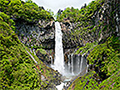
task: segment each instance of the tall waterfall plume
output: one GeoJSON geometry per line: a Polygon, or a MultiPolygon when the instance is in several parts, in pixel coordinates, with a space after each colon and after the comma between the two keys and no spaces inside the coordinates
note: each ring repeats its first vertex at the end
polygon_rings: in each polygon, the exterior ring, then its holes
{"type": "Polygon", "coordinates": [[[57,70],[62,74],[64,73],[64,58],[63,49],[62,40],[62,36],[61,27],[59,22],[55,22],[55,58],[54,65],[54,69],[57,70]]]}

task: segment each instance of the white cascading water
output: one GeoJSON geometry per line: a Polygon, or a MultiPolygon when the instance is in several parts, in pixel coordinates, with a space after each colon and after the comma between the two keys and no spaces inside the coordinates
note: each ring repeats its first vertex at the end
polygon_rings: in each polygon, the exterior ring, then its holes
{"type": "MultiPolygon", "coordinates": [[[[68,63],[68,68],[67,66],[68,70],[69,71],[70,71],[71,65],[70,66],[70,61],[68,63]]],[[[68,57],[69,61],[70,60],[70,56],[69,54],[68,57]]]]}
{"type": "Polygon", "coordinates": [[[82,68],[83,62],[83,56],[82,54],[81,61],[80,68],[80,72],[82,72],[82,68]]]}
{"type": "Polygon", "coordinates": [[[72,73],[74,76],[74,72],[73,67],[74,67],[73,60],[73,54],[71,54],[71,67],[72,73]]]}
{"type": "Polygon", "coordinates": [[[33,49],[34,55],[36,55],[35,50],[36,49],[33,49]]]}
{"type": "MultiPolygon", "coordinates": [[[[73,53],[69,56],[68,54],[68,60],[67,65],[64,66],[68,66],[64,69],[67,70],[67,73],[70,73],[68,74],[74,76],[80,74],[84,69],[85,71],[85,69],[87,66],[87,62],[85,58],[84,59],[84,55],[80,56],[78,53],[78,55],[74,55],[73,53]]],[[[86,71],[87,73],[87,70],[86,71]]]]}
{"type": "MultiPolygon", "coordinates": [[[[64,60],[63,48],[62,41],[62,36],[61,27],[59,22],[55,22],[55,54],[54,65],[53,63],[52,65],[53,61],[51,57],[51,65],[53,69],[57,70],[64,76],[66,76],[66,80],[64,81],[70,81],[75,74],[74,72],[77,70],[77,74],[80,74],[78,73],[82,72],[83,66],[82,67],[83,61],[83,55],[80,59],[79,57],[81,56],[78,55],[77,59],[78,62],[77,63],[73,62],[77,60],[75,59],[76,60],[72,60],[75,58],[73,58],[74,54],[69,55],[68,57],[69,61],[68,59],[68,63],[69,64],[65,65],[64,60]],[[75,65],[78,65],[77,69],[76,67],[75,69],[75,65]],[[64,67],[67,66],[66,68],[64,67]]],[[[59,90],[63,90],[62,89],[64,85],[64,83],[59,84],[61,85],[59,85],[55,87],[59,90]]]]}
{"type": "MultiPolygon", "coordinates": [[[[80,66],[80,57],[79,59],[80,55],[79,54],[77,60],[78,63],[77,67],[79,70],[80,66]]],[[[79,72],[78,71],[78,73],[79,73],[79,72]]]]}
{"type": "Polygon", "coordinates": [[[59,22],[55,22],[55,59],[53,68],[56,70],[57,70],[62,74],[64,74],[64,67],[65,69],[64,64],[64,58],[63,49],[62,40],[62,36],[61,27],[59,22]]]}
{"type": "Polygon", "coordinates": [[[53,61],[52,56],[50,56],[51,64],[52,65],[53,65],[53,61]]]}

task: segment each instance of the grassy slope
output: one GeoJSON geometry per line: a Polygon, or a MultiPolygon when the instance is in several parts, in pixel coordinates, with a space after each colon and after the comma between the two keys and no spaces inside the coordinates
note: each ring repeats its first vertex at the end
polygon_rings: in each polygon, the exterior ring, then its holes
{"type": "Polygon", "coordinates": [[[20,89],[37,89],[37,90],[41,88],[42,89],[47,89],[48,85],[51,86],[55,85],[53,84],[54,80],[56,83],[55,79],[59,81],[60,81],[60,78],[54,78],[58,73],[48,67],[42,62],[32,53],[30,51],[26,46],[21,43],[14,31],[16,30],[14,21],[12,20],[21,20],[28,23],[34,23],[32,24],[38,23],[40,19],[45,19],[43,20],[49,21],[52,19],[53,19],[50,13],[45,10],[44,10],[30,0],[29,0],[26,2],[24,2],[20,0],[0,0],[0,42],[0,89],[11,89],[11,90],[15,89],[19,90],[20,89]],[[26,51],[26,50],[30,52],[34,57],[38,63],[38,65],[36,65],[30,56],[26,51]],[[41,73],[46,79],[46,81],[42,81],[41,78],[41,73]],[[13,19],[10,19],[11,18],[13,19]]]}
{"type": "Polygon", "coordinates": [[[29,52],[29,49],[22,44],[18,38],[14,31],[15,27],[14,28],[15,23],[14,22],[9,16],[2,12],[0,12],[0,89],[11,89],[11,90],[15,89],[19,90],[20,89],[35,89],[46,88],[48,83],[50,84],[49,82],[50,80],[54,80],[53,76],[58,72],[56,72],[49,68],[34,55],[31,53],[37,61],[38,63],[39,68],[36,68],[36,65],[32,59],[26,51],[27,49],[29,52]],[[41,74],[47,79],[47,83],[45,80],[45,82],[41,81],[41,77],[40,79],[41,74]]]}
{"type": "Polygon", "coordinates": [[[82,77],[77,78],[68,89],[69,90],[119,90],[120,88],[120,81],[119,83],[120,79],[120,69],[118,70],[108,78],[107,79],[100,83],[99,84],[97,80],[101,79],[100,78],[98,74],[94,71],[91,71],[82,77]]]}
{"type": "Polygon", "coordinates": [[[0,57],[1,57],[0,62],[0,88],[5,89],[5,88],[8,89],[19,88],[19,89],[23,87],[24,88],[33,89],[31,88],[36,88],[40,87],[40,81],[38,73],[32,68],[34,65],[33,61],[32,60],[25,50],[25,49],[21,43],[18,38],[15,34],[11,27],[13,27],[14,23],[12,24],[13,21],[10,18],[10,17],[5,14],[1,12],[0,13],[0,52],[1,50],[0,57]]]}

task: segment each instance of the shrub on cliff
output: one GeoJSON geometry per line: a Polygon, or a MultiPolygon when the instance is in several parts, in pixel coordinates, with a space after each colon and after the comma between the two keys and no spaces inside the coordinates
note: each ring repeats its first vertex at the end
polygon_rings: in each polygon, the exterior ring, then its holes
{"type": "Polygon", "coordinates": [[[114,90],[119,90],[120,88],[120,81],[119,83],[120,79],[120,69],[116,71],[114,72],[116,73],[114,73],[108,78],[102,82],[101,83],[101,78],[99,76],[95,71],[91,71],[85,75],[76,79],[68,89],[69,90],[84,90],[82,89],[87,90],[111,90],[109,89],[114,90]]]}

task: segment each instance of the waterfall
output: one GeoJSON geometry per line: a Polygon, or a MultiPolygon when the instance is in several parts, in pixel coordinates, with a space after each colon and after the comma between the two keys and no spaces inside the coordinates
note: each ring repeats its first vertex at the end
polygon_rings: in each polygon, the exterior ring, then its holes
{"type": "Polygon", "coordinates": [[[73,58],[73,54],[71,54],[71,67],[72,73],[74,76],[74,69],[73,58]]]}
{"type": "Polygon", "coordinates": [[[119,23],[118,20],[119,22],[118,15],[117,13],[116,16],[117,18],[116,19],[117,23],[116,28],[116,32],[119,32],[119,28],[118,27],[119,23]]]}
{"type": "MultiPolygon", "coordinates": [[[[80,55],[78,55],[77,60],[77,69],[80,70],[80,58],[81,60],[80,55]]],[[[79,71],[78,72],[79,74],[79,71]]]]}
{"type": "MultiPolygon", "coordinates": [[[[68,61],[68,71],[70,71],[70,66],[71,68],[70,64],[70,61],[68,61]]],[[[68,60],[70,60],[70,55],[68,55],[68,60]]]]}
{"type": "Polygon", "coordinates": [[[52,66],[53,65],[53,61],[52,56],[49,57],[51,61],[52,66]]]}
{"type": "Polygon", "coordinates": [[[32,53],[32,52],[31,48],[29,48],[31,53],[32,53]]]}
{"type": "MultiPolygon", "coordinates": [[[[83,70],[85,70],[86,67],[87,69],[87,61],[84,56],[84,55],[81,56],[80,54],[76,55],[75,56],[73,52],[72,54],[68,55],[68,61],[65,65],[65,70],[67,74],[68,72],[68,74],[73,76],[76,75],[80,74],[83,70]]],[[[86,71],[87,73],[87,70],[86,71]]]]}
{"type": "Polygon", "coordinates": [[[89,65],[87,64],[86,74],[87,72],[88,74],[88,69],[89,65]]]}
{"type": "Polygon", "coordinates": [[[80,72],[82,72],[82,68],[83,62],[83,56],[82,54],[81,61],[80,68],[80,72]]]}
{"type": "MultiPolygon", "coordinates": [[[[82,73],[82,69],[84,69],[84,65],[81,64],[84,64],[83,56],[81,57],[80,55],[76,56],[75,57],[73,52],[71,55],[68,55],[68,62],[66,63],[64,63],[64,58],[63,49],[62,40],[62,36],[61,27],[59,22],[55,22],[55,56],[54,63],[52,66],[53,61],[51,57],[51,67],[54,69],[59,71],[62,75],[66,77],[67,78],[63,81],[69,81],[71,80],[73,76],[78,75],[81,71],[82,73]]],[[[63,90],[62,89],[64,85],[64,83],[61,84],[55,87],[59,90],[63,90]]]]}
{"type": "Polygon", "coordinates": [[[54,69],[59,71],[63,76],[68,77],[66,76],[71,77],[77,75],[85,69],[86,66],[87,68],[86,62],[86,58],[85,60],[84,55],[80,56],[82,55],[75,55],[73,54],[77,51],[75,51],[72,53],[68,55],[68,60],[65,64],[64,61],[63,47],[62,42],[62,36],[61,27],[59,22],[55,22],[55,54],[54,63],[53,61],[51,57],[50,56],[51,62],[51,67],[54,69]]]}
{"type": "Polygon", "coordinates": [[[62,36],[61,27],[59,22],[55,22],[55,59],[53,68],[56,70],[57,70],[62,74],[64,74],[64,56],[63,51],[62,40],[62,36]]]}

